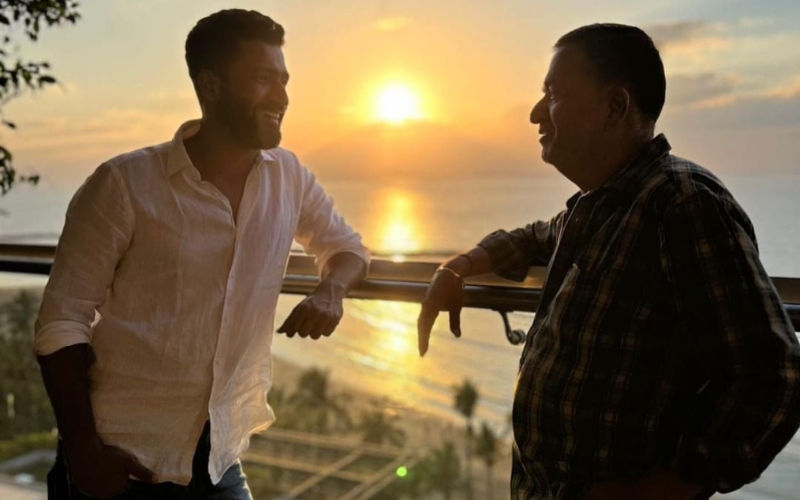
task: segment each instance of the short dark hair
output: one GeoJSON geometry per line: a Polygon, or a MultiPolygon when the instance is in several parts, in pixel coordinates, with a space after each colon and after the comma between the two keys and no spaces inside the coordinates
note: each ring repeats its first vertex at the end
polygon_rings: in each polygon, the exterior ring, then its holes
{"type": "Polygon", "coordinates": [[[217,12],[199,20],[188,34],[185,45],[185,56],[190,76],[194,82],[201,69],[208,69],[219,75],[227,69],[227,64],[238,49],[239,41],[262,41],[272,45],[282,46],[284,39],[284,30],[282,26],[274,21],[269,17],[253,10],[233,9],[225,9],[217,12]]]}
{"type": "Polygon", "coordinates": [[[592,65],[601,84],[617,83],[627,88],[640,111],[654,122],[658,119],[665,101],[666,82],[663,64],[658,51],[650,37],[640,28],[625,25],[609,23],[601,23],[580,27],[562,36],[554,47],[577,46],[582,50],[592,65]]]}

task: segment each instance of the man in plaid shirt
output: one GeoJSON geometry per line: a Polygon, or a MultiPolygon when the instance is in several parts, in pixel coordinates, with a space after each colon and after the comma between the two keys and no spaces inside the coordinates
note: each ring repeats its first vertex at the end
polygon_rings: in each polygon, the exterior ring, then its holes
{"type": "Polygon", "coordinates": [[[532,108],[531,122],[538,125],[543,158],[581,189],[554,218],[511,231],[495,231],[466,253],[446,261],[435,274],[422,305],[418,326],[421,356],[427,350],[431,328],[439,310],[449,310],[451,332],[460,337],[459,314],[464,276],[490,272],[521,282],[530,266],[548,266],[542,297],[522,353],[513,408],[514,439],[511,490],[512,498],[665,499],[707,498],[715,491],[728,492],[756,479],[800,425],[800,349],[794,329],[760,260],[753,228],[746,214],[716,177],[698,165],[672,155],[666,138],[653,132],[664,102],[665,80],[661,58],[651,39],[639,28],[606,24],[581,27],[558,40],[544,84],[544,97],[532,108]]]}

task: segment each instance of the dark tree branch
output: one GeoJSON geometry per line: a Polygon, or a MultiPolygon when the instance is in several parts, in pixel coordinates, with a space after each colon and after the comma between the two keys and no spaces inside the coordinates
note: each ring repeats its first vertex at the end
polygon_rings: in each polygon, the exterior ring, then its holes
{"type": "MultiPolygon", "coordinates": [[[[11,100],[18,97],[25,91],[38,91],[57,82],[56,78],[49,72],[50,66],[47,61],[28,61],[17,58],[13,62],[10,48],[14,42],[12,36],[15,29],[22,27],[25,36],[31,41],[37,41],[42,28],[75,23],[80,17],[78,10],[79,3],[74,0],[0,0],[0,29],[3,33],[0,45],[0,124],[12,129],[16,129],[15,123],[2,117],[2,107],[11,100]]],[[[19,176],[14,167],[12,153],[0,144],[0,195],[6,194],[16,182],[28,182],[36,185],[39,179],[39,175],[19,176]]]]}

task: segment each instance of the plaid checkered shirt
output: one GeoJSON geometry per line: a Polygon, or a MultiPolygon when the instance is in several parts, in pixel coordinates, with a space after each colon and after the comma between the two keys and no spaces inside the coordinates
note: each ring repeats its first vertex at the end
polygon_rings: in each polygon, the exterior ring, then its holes
{"type": "Polygon", "coordinates": [[[745,213],[718,179],[694,163],[672,156],[666,138],[659,134],[639,156],[598,189],[569,198],[566,209],[548,221],[540,221],[512,231],[495,231],[478,244],[489,253],[495,274],[522,281],[530,266],[548,266],[540,304],[522,352],[513,408],[514,446],[511,489],[513,498],[574,498],[591,483],[613,479],[632,479],[658,466],[712,490],[729,491],[755,479],[793,435],[800,424],[800,349],[796,335],[774,287],[759,260],[754,228],[745,213]]]}

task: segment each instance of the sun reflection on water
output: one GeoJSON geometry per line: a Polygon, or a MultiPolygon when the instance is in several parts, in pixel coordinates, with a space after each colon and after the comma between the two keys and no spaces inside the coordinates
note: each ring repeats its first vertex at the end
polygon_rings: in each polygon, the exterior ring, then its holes
{"type": "Polygon", "coordinates": [[[376,193],[378,209],[374,211],[373,227],[375,228],[374,234],[378,235],[378,241],[373,249],[380,253],[388,255],[396,262],[401,262],[405,260],[405,254],[419,252],[422,248],[417,214],[418,204],[414,194],[397,188],[387,188],[376,193]]]}
{"type": "Polygon", "coordinates": [[[380,242],[377,248],[383,253],[393,255],[396,262],[403,254],[420,251],[419,232],[416,222],[414,196],[399,189],[388,189],[380,193],[380,208],[375,215],[380,219],[376,222],[379,227],[380,242]]]}
{"type": "Polygon", "coordinates": [[[380,353],[380,357],[389,362],[406,362],[416,357],[416,317],[419,311],[419,305],[410,303],[382,301],[370,301],[362,304],[357,314],[359,318],[370,326],[373,330],[373,348],[375,353],[380,353]]]}

